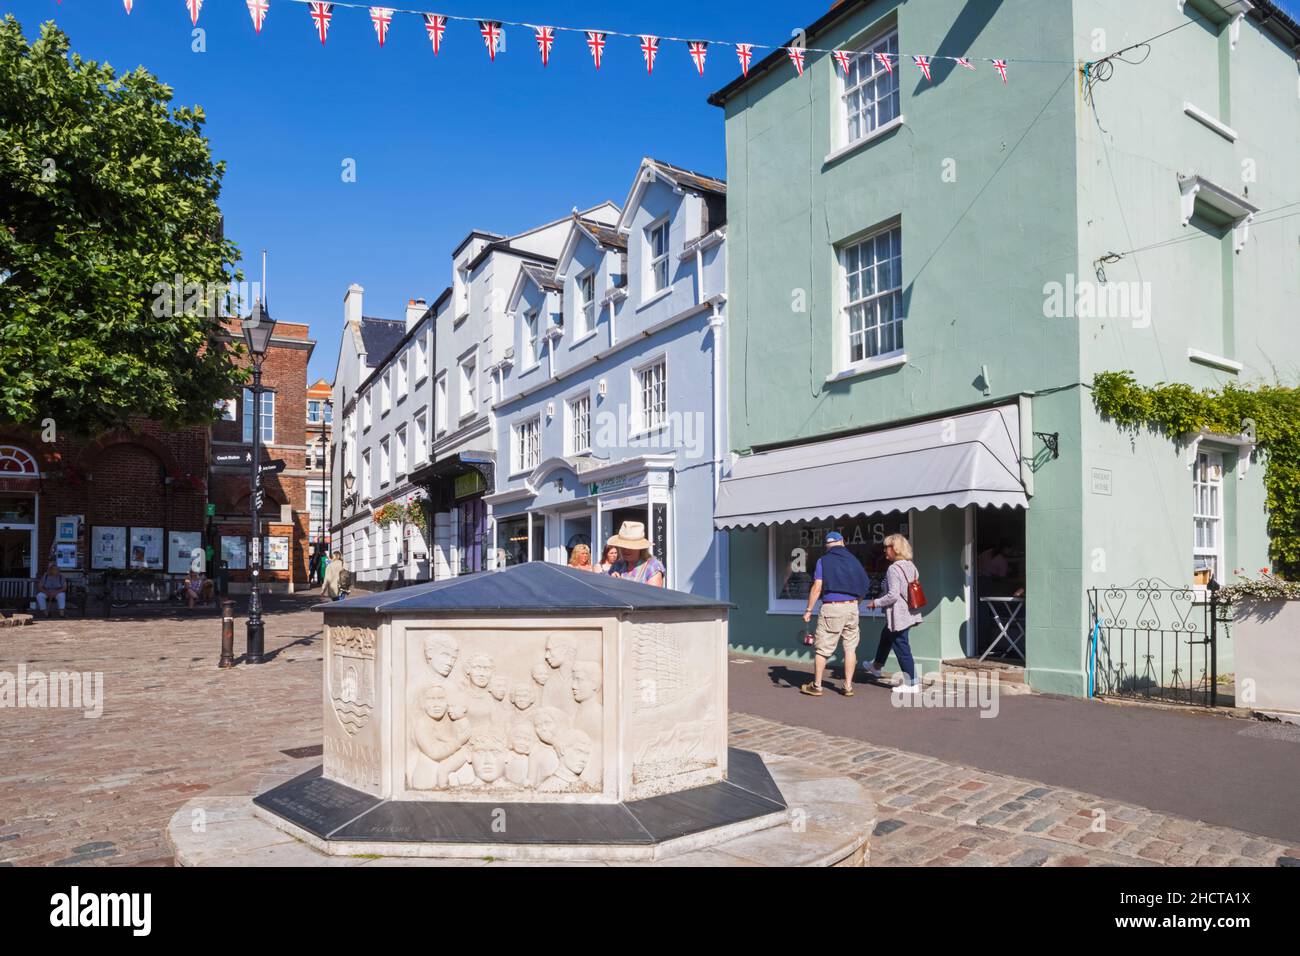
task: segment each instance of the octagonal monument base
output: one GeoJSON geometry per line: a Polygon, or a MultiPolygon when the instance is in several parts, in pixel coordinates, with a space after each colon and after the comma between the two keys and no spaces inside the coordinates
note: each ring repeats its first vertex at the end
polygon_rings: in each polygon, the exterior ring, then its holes
{"type": "Polygon", "coordinates": [[[797,760],[732,749],[730,780],[674,794],[600,808],[574,805],[534,806],[381,801],[354,791],[340,792],[316,770],[295,777],[257,797],[199,797],[177,810],[167,830],[179,866],[527,865],[866,866],[869,836],[875,824],[875,807],[866,790],[853,780],[797,760]],[[198,830],[192,823],[201,811],[207,824],[198,830]]]}

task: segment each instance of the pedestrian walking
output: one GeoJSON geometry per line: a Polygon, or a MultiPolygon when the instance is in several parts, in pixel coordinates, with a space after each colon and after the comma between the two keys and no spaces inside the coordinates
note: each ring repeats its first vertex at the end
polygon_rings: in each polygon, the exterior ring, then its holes
{"type": "Polygon", "coordinates": [[[907,679],[894,689],[901,693],[917,693],[920,689],[908,637],[910,628],[921,622],[920,608],[924,603],[924,595],[920,590],[919,573],[913,561],[913,550],[907,538],[899,534],[886,536],[884,543],[886,557],[891,563],[886,573],[886,592],[868,603],[868,609],[884,608],[886,621],[873,662],[866,669],[868,675],[878,680],[882,675],[882,668],[892,649],[907,679]]]}
{"type": "Polygon", "coordinates": [[[352,572],[347,569],[340,551],[335,551],[326,569],[322,589],[322,597],[337,601],[345,600],[352,585],[352,572]]]}
{"type": "Polygon", "coordinates": [[[815,668],[814,681],[800,686],[801,693],[820,697],[823,692],[823,679],[827,662],[835,652],[837,645],[842,645],[844,657],[844,678],[843,695],[850,698],[854,693],[852,684],[860,633],[860,602],[867,594],[869,579],[859,560],[844,547],[843,535],[832,530],[825,537],[826,551],[817,562],[803,620],[809,622],[819,599],[821,604],[814,640],[815,668]]]}
{"type": "Polygon", "coordinates": [[[330,557],[328,551],[323,550],[319,558],[319,568],[318,573],[319,579],[323,584],[326,572],[330,562],[330,557]]]}

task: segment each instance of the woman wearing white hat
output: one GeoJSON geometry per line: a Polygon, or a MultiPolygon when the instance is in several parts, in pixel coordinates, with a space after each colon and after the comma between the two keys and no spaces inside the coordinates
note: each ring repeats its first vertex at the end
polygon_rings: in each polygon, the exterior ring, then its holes
{"type": "Polygon", "coordinates": [[[651,554],[651,542],[646,538],[644,523],[627,521],[622,523],[617,535],[609,539],[608,546],[619,547],[620,559],[611,570],[610,575],[659,587],[665,587],[665,566],[651,554]]]}

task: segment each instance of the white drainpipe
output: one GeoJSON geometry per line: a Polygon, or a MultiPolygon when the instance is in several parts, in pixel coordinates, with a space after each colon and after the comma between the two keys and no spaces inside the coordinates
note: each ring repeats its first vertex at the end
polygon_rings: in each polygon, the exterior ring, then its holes
{"type": "MultiPolygon", "coordinates": [[[[725,322],[715,301],[708,325],[712,335],[712,432],[713,512],[716,513],[719,493],[722,459],[722,396],[724,386],[722,364],[722,335],[725,322]]],[[[725,533],[714,529],[714,581],[715,597],[720,600],[723,596],[721,559],[722,537],[725,533]]],[[[697,272],[697,305],[705,301],[703,250],[698,246],[696,250],[697,272]]]]}

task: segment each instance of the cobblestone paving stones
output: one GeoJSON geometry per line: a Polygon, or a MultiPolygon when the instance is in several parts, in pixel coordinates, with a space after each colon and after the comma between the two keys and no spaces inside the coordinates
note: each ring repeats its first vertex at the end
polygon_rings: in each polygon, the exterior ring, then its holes
{"type": "MultiPolygon", "coordinates": [[[[320,745],[322,643],[319,614],[308,610],[313,598],[279,599],[266,617],[266,648],[276,656],[266,664],[218,671],[219,617],[44,621],[0,632],[0,673],[71,671],[103,673],[103,715],[87,720],[80,709],[24,707],[0,710],[4,760],[0,765],[0,865],[166,865],[172,860],[163,832],[173,812],[197,794],[238,795],[263,790],[319,762],[317,755],[293,759],[281,751],[320,745]]],[[[1251,834],[1182,819],[1080,793],[964,767],[862,741],[733,712],[730,728],[734,745],[793,756],[843,772],[864,784],[878,801],[878,823],[872,839],[871,865],[983,866],[1184,865],[1271,865],[1300,859],[1300,850],[1251,834]]],[[[238,620],[236,648],[244,645],[243,620],[238,620]]]]}

